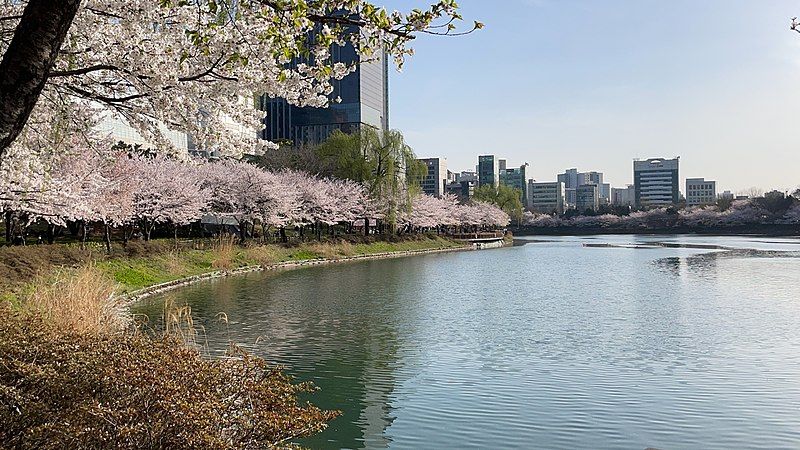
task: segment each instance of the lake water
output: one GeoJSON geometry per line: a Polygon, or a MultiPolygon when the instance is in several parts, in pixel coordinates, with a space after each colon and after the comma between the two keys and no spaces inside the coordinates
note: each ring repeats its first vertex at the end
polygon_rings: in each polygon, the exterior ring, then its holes
{"type": "MultiPolygon", "coordinates": [[[[257,273],[197,284],[167,295],[192,306],[195,319],[203,325],[209,353],[222,356],[229,340],[286,367],[301,380],[312,380],[322,389],[309,399],[321,407],[344,411],[326,432],[301,443],[312,448],[664,448],[800,448],[800,239],[672,236],[595,236],[591,237],[547,237],[509,248],[349,263],[281,272],[257,273]],[[227,326],[214,319],[219,311],[228,314],[227,326]]],[[[162,308],[157,300],[134,308],[157,319],[162,308]]]]}

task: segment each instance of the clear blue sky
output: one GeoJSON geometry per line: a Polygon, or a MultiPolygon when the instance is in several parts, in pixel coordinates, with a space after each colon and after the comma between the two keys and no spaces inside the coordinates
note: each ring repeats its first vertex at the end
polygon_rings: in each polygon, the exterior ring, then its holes
{"type": "MultiPolygon", "coordinates": [[[[402,73],[392,72],[390,87],[390,126],[402,131],[418,155],[447,157],[450,170],[474,168],[478,154],[493,154],[507,158],[510,166],[530,162],[534,179],[548,181],[567,168],[602,171],[613,187],[632,182],[632,158],[681,156],[681,177],[703,177],[718,180],[718,190],[744,190],[750,187],[792,189],[800,185],[800,34],[788,31],[791,16],[800,16],[799,0],[459,0],[465,20],[476,19],[486,23],[486,29],[461,38],[422,37],[413,44],[417,55],[409,59],[402,73]]],[[[424,5],[426,0],[384,0],[387,8],[403,10],[424,5]]]]}

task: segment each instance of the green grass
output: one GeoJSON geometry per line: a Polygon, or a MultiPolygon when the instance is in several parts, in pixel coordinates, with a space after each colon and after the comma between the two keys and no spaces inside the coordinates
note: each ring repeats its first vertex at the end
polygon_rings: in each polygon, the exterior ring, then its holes
{"type": "Polygon", "coordinates": [[[320,254],[310,249],[302,248],[290,254],[288,260],[293,261],[311,260],[321,258],[320,254]]]}
{"type": "MultiPolygon", "coordinates": [[[[350,256],[364,256],[373,254],[406,251],[413,251],[462,247],[463,244],[436,236],[414,240],[391,242],[378,242],[354,244],[344,243],[308,243],[293,247],[285,247],[277,245],[256,245],[243,248],[237,247],[233,261],[233,268],[257,265],[267,265],[295,261],[338,258],[350,256]]],[[[213,265],[215,258],[215,250],[184,250],[184,251],[144,257],[110,259],[97,262],[97,267],[120,284],[119,293],[125,293],[158,284],[215,271],[213,265]]]]}
{"type": "MultiPolygon", "coordinates": [[[[219,253],[209,243],[203,244],[206,249],[187,249],[176,251],[169,240],[144,243],[132,243],[129,247],[116,249],[114,255],[110,257],[103,252],[85,251],[60,244],[47,246],[9,247],[1,249],[0,276],[0,302],[8,302],[14,305],[36,288],[34,281],[39,275],[46,274],[61,267],[77,267],[91,262],[104,274],[119,284],[118,293],[126,293],[150,286],[216,271],[219,265],[214,265],[219,253]]],[[[392,242],[382,241],[363,243],[337,242],[313,242],[292,246],[251,244],[246,247],[235,246],[230,264],[225,266],[232,269],[256,265],[269,265],[295,261],[321,259],[333,259],[382,253],[452,248],[460,247],[464,244],[436,236],[418,236],[392,242]]]]}
{"type": "Polygon", "coordinates": [[[128,292],[149,286],[214,271],[212,265],[215,253],[211,250],[187,250],[179,253],[170,253],[145,257],[110,259],[98,262],[97,267],[104,273],[108,275],[121,285],[120,292],[128,292]]]}

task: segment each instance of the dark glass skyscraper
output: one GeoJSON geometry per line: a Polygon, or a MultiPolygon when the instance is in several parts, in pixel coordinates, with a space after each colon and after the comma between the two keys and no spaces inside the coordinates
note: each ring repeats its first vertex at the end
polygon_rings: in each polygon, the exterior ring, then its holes
{"type": "MultiPolygon", "coordinates": [[[[259,107],[267,113],[261,138],[273,141],[289,141],[295,144],[316,144],[325,140],[336,129],[350,134],[359,131],[365,124],[384,131],[389,129],[388,92],[388,59],[385,53],[380,53],[372,60],[360,63],[354,72],[339,80],[332,80],[333,91],[329,97],[332,101],[327,108],[298,107],[291,105],[283,99],[261,96],[259,107]],[[342,99],[340,103],[333,102],[338,97],[342,99]]],[[[332,63],[358,64],[360,58],[351,43],[344,46],[334,46],[331,50],[332,63]]]]}

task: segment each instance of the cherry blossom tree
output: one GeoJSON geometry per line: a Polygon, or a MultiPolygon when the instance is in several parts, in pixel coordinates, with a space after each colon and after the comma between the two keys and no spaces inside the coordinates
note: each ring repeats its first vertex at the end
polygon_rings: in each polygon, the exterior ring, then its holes
{"type": "Polygon", "coordinates": [[[132,217],[139,221],[146,240],[150,239],[153,230],[157,224],[172,223],[175,227],[175,233],[177,237],[177,226],[188,224],[200,218],[209,205],[210,192],[202,186],[202,179],[197,166],[161,157],[151,158],[141,157],[133,157],[127,161],[128,169],[139,176],[138,181],[134,181],[137,189],[133,194],[132,217]]]}
{"type": "MultiPolygon", "coordinates": [[[[26,125],[30,116],[45,117],[64,102],[95,108],[122,118],[153,144],[164,149],[172,147],[164,132],[168,129],[188,132],[201,148],[232,154],[261,151],[268,145],[255,137],[263,115],[256,110],[252,95],[286,98],[291,104],[323,107],[328,104],[332,81],[343,77],[355,68],[332,60],[330,50],[334,45],[352,45],[363,61],[382,59],[384,50],[401,68],[404,58],[412,53],[409,43],[419,34],[457,34],[455,24],[461,20],[455,0],[440,0],[426,9],[416,9],[407,14],[386,11],[364,0],[242,0],[236,1],[70,0],[66,1],[24,0],[0,2],[0,163],[18,135],[36,132],[26,125]]],[[[464,30],[468,32],[483,26],[478,22],[464,30]]]]}
{"type": "Polygon", "coordinates": [[[232,160],[224,160],[219,162],[206,163],[203,167],[203,185],[211,194],[211,214],[218,217],[235,219],[239,227],[240,239],[244,241],[247,234],[247,227],[254,225],[257,220],[266,228],[270,226],[284,227],[296,217],[300,207],[298,191],[295,186],[285,184],[281,180],[281,176],[265,171],[247,162],[232,160]]]}
{"type": "Polygon", "coordinates": [[[679,212],[680,219],[682,223],[690,227],[705,226],[712,226],[720,224],[720,216],[721,214],[716,206],[706,206],[704,207],[700,207],[688,208],[679,212]]]}
{"type": "Polygon", "coordinates": [[[731,204],[730,208],[720,215],[720,223],[727,225],[743,225],[764,223],[772,215],[767,211],[750,200],[736,200],[731,204]]]}
{"type": "Polygon", "coordinates": [[[785,214],[782,219],[783,223],[794,224],[800,224],[800,201],[795,201],[785,214]]]}

